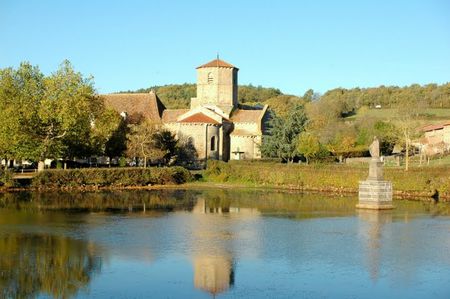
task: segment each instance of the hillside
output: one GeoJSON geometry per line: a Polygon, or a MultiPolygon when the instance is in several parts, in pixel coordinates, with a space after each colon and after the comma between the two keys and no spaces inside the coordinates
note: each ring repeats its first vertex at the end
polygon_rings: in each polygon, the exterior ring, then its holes
{"type": "MultiPolygon", "coordinates": [[[[390,119],[396,117],[396,107],[411,107],[420,112],[420,118],[425,122],[433,122],[450,118],[450,83],[440,85],[434,84],[421,85],[415,84],[403,87],[391,86],[383,86],[368,88],[354,88],[350,89],[338,88],[330,90],[321,95],[310,89],[301,97],[282,93],[279,89],[275,88],[249,85],[239,85],[238,102],[244,105],[268,104],[276,114],[283,116],[297,103],[306,103],[310,102],[317,107],[317,112],[332,117],[342,117],[348,120],[356,120],[364,118],[381,119],[390,119]],[[375,109],[376,105],[382,109],[375,109]]],[[[189,107],[190,99],[196,96],[196,84],[185,83],[160,86],[154,86],[133,91],[125,91],[130,93],[148,92],[152,89],[155,90],[162,102],[170,109],[185,108],[189,107]]]]}
{"type": "MultiPolygon", "coordinates": [[[[153,89],[157,94],[160,99],[165,105],[168,108],[174,109],[179,108],[185,108],[189,107],[190,101],[191,98],[196,96],[196,85],[186,83],[184,84],[175,84],[160,86],[153,86],[148,88],[144,88],[133,91],[124,91],[128,93],[146,93],[153,89]]],[[[284,95],[279,89],[248,85],[240,85],[238,99],[239,103],[244,104],[248,104],[263,103],[268,100],[284,95]]]]}

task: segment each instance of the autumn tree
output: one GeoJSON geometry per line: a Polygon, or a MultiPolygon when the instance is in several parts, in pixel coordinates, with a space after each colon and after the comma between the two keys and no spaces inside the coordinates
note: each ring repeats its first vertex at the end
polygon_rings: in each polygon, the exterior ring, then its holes
{"type": "Polygon", "coordinates": [[[158,132],[159,128],[159,124],[155,124],[149,120],[146,120],[139,124],[131,124],[129,127],[129,132],[127,136],[128,141],[127,144],[127,155],[132,158],[143,158],[143,166],[146,167],[148,160],[155,160],[162,159],[166,153],[158,147],[155,141],[155,136],[158,132]]]}

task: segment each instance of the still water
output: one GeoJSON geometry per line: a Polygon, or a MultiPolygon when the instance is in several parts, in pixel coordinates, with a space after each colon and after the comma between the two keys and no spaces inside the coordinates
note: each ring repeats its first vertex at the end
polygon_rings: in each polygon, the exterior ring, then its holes
{"type": "Polygon", "coordinates": [[[355,210],[356,198],[267,191],[241,190],[167,190],[85,193],[34,193],[0,194],[0,298],[207,298],[211,297],[236,298],[450,298],[450,204],[397,201],[395,210],[382,212],[355,210]]]}

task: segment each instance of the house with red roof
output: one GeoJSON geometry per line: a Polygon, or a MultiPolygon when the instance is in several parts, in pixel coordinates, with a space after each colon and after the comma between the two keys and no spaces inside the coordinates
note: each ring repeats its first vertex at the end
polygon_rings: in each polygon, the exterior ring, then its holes
{"type": "Polygon", "coordinates": [[[424,136],[420,139],[420,143],[422,147],[423,152],[428,156],[436,155],[437,154],[441,154],[450,151],[450,121],[448,121],[438,124],[428,125],[421,128],[424,134],[424,136]]]}
{"type": "Polygon", "coordinates": [[[176,134],[177,138],[191,142],[194,146],[200,159],[213,159],[227,161],[231,159],[261,159],[260,147],[265,124],[268,118],[267,105],[259,109],[244,109],[238,105],[238,68],[218,58],[196,68],[197,72],[197,96],[191,99],[190,109],[166,109],[154,91],[147,93],[131,93],[103,95],[105,105],[114,109],[132,122],[138,122],[144,119],[149,119],[154,122],[159,123],[176,134]]]}

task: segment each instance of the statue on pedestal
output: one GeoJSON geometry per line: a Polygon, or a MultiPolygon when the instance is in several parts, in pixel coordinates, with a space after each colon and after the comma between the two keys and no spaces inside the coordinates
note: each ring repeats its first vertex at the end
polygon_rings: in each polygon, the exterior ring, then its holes
{"type": "Polygon", "coordinates": [[[392,200],[392,182],[383,180],[383,163],[380,158],[380,144],[378,138],[375,136],[372,143],[369,147],[369,151],[372,158],[369,164],[369,175],[367,179],[359,182],[359,202],[356,208],[370,209],[374,209],[378,210],[383,209],[393,209],[392,200]]]}
{"type": "Polygon", "coordinates": [[[373,141],[369,147],[369,151],[372,157],[372,158],[369,165],[369,173],[368,180],[383,180],[383,175],[382,164],[383,164],[380,160],[380,147],[378,138],[375,136],[373,140],[373,141]]]}
{"type": "Polygon", "coordinates": [[[373,141],[369,147],[369,151],[372,158],[378,158],[379,160],[380,154],[380,144],[378,138],[375,136],[373,139],[373,141]]]}

